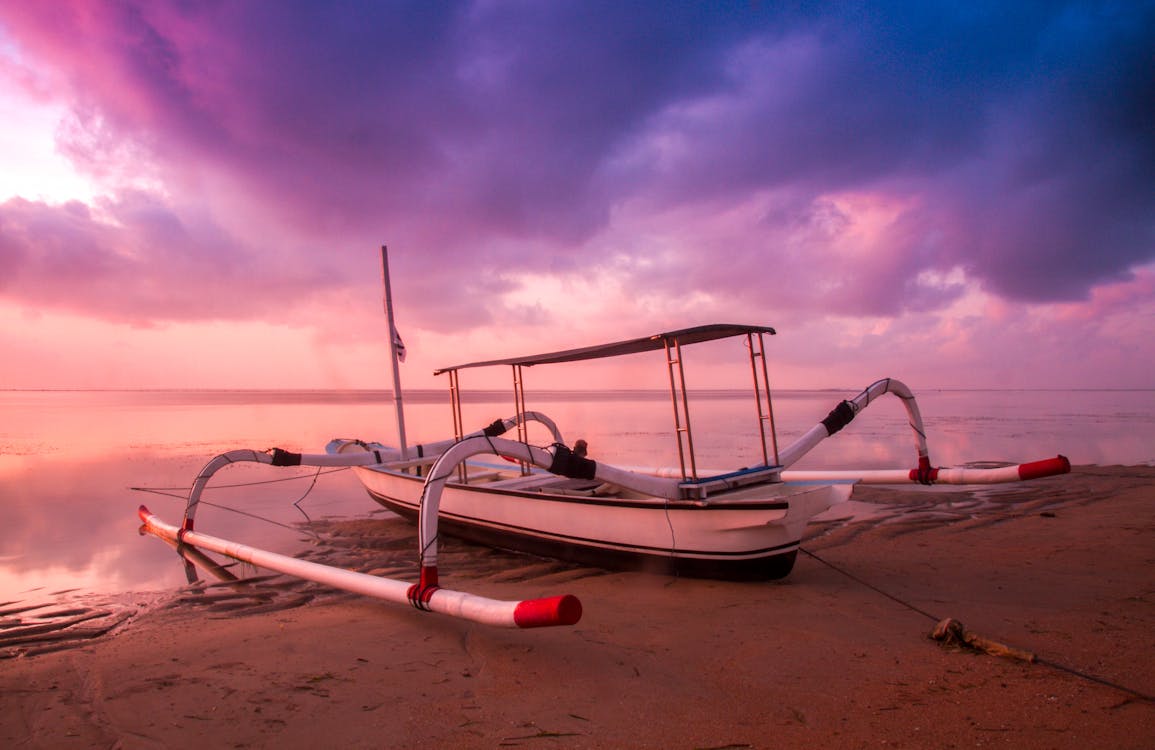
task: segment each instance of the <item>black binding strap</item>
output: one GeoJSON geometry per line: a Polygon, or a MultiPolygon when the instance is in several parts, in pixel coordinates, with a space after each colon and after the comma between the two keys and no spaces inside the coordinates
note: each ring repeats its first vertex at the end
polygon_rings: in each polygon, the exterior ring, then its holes
{"type": "Polygon", "coordinates": [[[280,467],[291,466],[297,466],[301,465],[301,454],[289,452],[278,448],[272,448],[272,465],[280,467]]]}
{"type": "Polygon", "coordinates": [[[555,450],[549,471],[554,474],[577,479],[595,479],[596,462],[589,459],[577,456],[565,445],[559,443],[554,445],[555,450]]]}
{"type": "Polygon", "coordinates": [[[847,425],[855,417],[855,412],[852,406],[851,402],[844,400],[834,408],[822,422],[828,433],[828,436],[833,435],[847,425]]]}
{"type": "Polygon", "coordinates": [[[495,437],[504,434],[508,429],[504,424],[503,420],[498,419],[483,429],[483,434],[488,437],[495,437]]]}

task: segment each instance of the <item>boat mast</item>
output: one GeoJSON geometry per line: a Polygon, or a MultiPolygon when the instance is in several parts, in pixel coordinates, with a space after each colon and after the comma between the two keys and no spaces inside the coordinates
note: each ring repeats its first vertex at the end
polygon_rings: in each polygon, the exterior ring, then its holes
{"type": "Polygon", "coordinates": [[[387,319],[391,358],[393,382],[393,392],[397,418],[399,447],[401,460],[408,460],[408,455],[406,439],[403,400],[399,371],[399,356],[397,346],[399,338],[395,327],[387,252],[387,246],[381,245],[381,252],[384,286],[384,302],[387,319]]]}

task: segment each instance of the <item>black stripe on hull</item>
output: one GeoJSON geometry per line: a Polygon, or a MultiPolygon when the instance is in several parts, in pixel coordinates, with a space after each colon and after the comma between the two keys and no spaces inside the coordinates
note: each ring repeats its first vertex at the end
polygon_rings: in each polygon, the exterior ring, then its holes
{"type": "MultiPolygon", "coordinates": [[[[614,570],[629,570],[707,579],[745,581],[781,579],[792,571],[798,551],[798,542],[759,552],[756,557],[729,558],[721,556],[705,558],[680,556],[669,550],[647,551],[609,548],[591,544],[583,544],[578,540],[556,539],[504,528],[495,528],[443,513],[438,520],[438,531],[452,537],[494,548],[548,557],[584,565],[614,570]]],[[[417,523],[419,514],[416,509],[370,491],[370,496],[379,504],[409,521],[417,523]]]]}
{"type": "Polygon", "coordinates": [[[707,510],[714,512],[732,510],[786,510],[790,506],[784,501],[774,501],[727,503],[723,500],[713,499],[709,505],[698,503],[679,503],[672,501],[668,504],[661,501],[633,501],[610,497],[584,496],[577,495],[569,496],[512,489],[504,489],[469,485],[469,491],[473,493],[482,493],[539,499],[545,494],[550,502],[576,504],[594,507],[652,509],[676,508],[680,510],[707,510]]]}

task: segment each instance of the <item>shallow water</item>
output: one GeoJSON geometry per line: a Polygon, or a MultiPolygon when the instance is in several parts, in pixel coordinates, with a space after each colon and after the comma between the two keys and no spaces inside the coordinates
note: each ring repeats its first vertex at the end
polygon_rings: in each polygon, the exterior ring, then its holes
{"type": "MultiPolygon", "coordinates": [[[[392,400],[381,392],[44,392],[0,391],[0,609],[39,603],[59,606],[132,592],[172,591],[185,583],[183,566],[170,547],[151,537],[139,538],[136,509],[143,502],[165,520],[179,523],[189,483],[203,464],[215,454],[237,447],[319,452],[331,437],[357,437],[394,443],[395,421],[392,400]]],[[[1026,461],[1064,454],[1077,464],[1150,464],[1155,461],[1155,391],[933,391],[919,395],[934,464],[948,466],[971,461],[1026,461]]],[[[359,518],[377,511],[350,472],[237,465],[220,472],[198,517],[198,530],[286,553],[300,550],[309,543],[299,524],[305,520],[359,518]]],[[[559,423],[567,440],[586,438],[594,458],[621,465],[678,465],[667,393],[530,393],[529,408],[546,412],[559,423]]],[[[889,397],[874,404],[838,435],[818,447],[797,468],[903,468],[915,465],[914,445],[900,401],[889,397]]],[[[730,469],[759,462],[756,413],[748,394],[714,393],[693,398],[691,420],[699,467],[730,469]]],[[[773,407],[782,447],[821,418],[841,399],[855,394],[824,391],[778,393],[773,407]]],[[[410,442],[442,438],[453,431],[445,393],[407,394],[407,425],[410,442]]],[[[506,394],[476,393],[465,399],[465,420],[472,428],[513,413],[512,399],[506,394]]]]}

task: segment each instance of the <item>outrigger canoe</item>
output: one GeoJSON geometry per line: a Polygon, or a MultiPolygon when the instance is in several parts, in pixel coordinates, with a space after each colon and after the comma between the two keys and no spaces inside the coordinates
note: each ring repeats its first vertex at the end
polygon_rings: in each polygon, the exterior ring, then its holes
{"type": "MultiPolygon", "coordinates": [[[[382,248],[400,440],[396,446],[358,439],[334,439],[323,454],[238,450],[211,459],[194,482],[181,528],[169,527],[141,508],[146,529],[182,545],[213,540],[215,551],[253,563],[253,550],[195,533],[194,520],[201,493],[217,469],[242,460],[281,466],[350,466],[375,502],[418,524],[419,582],[397,582],[384,597],[405,600],[419,608],[445,611],[494,624],[528,626],[566,624],[580,617],[580,604],[568,596],[517,603],[445,604],[453,597],[472,596],[439,588],[437,559],[440,532],[485,545],[613,569],[642,569],[661,573],[739,580],[782,578],[791,572],[805,528],[812,518],[848,498],[854,483],[986,484],[1020,481],[1069,472],[1071,463],[1062,455],[1030,463],[992,468],[939,468],[931,464],[921,414],[911,389],[894,378],[879,379],[852,398],[841,401],[806,433],[783,448],[777,442],[764,342],[776,330],[762,325],[714,324],[681,329],[595,346],[448,366],[435,372],[448,377],[455,434],[437,442],[407,446],[386,255],[382,248]],[[525,373],[526,368],[660,352],[667,365],[679,466],[666,468],[627,467],[586,456],[581,443],[571,446],[550,416],[526,408],[525,373]],[[696,461],[683,359],[686,347],[727,338],[742,338],[752,376],[752,406],[759,428],[760,463],[719,471],[702,470],[696,461]],[[914,438],[916,457],[913,467],[890,470],[799,472],[790,467],[884,394],[894,394],[904,405],[914,438]],[[513,372],[515,414],[468,433],[462,424],[460,372],[483,367],[511,367],[513,372]]],[[[289,564],[292,574],[340,586],[328,574],[289,564]]],[[[364,581],[351,589],[366,593],[375,585],[364,581]]],[[[279,562],[263,558],[260,564],[277,570],[279,562]]]]}
{"type": "Polygon", "coordinates": [[[357,440],[335,440],[326,447],[331,457],[370,452],[382,460],[353,469],[373,500],[400,515],[420,522],[421,549],[435,542],[438,531],[482,544],[612,569],[639,569],[678,575],[740,580],[781,578],[791,571],[805,527],[812,518],[849,497],[854,482],[981,483],[1016,481],[1067,471],[1070,464],[1062,457],[1022,465],[992,469],[946,469],[931,467],[920,413],[911,390],[895,379],[879,380],[851,399],[844,400],[802,437],[779,450],[764,373],[764,338],[775,331],[763,326],[721,324],[695,327],[586,348],[454,366],[437,371],[450,377],[455,424],[461,424],[459,372],[470,368],[504,366],[514,368],[515,403],[524,404],[525,367],[660,351],[669,365],[680,465],[672,469],[626,468],[580,455],[571,448],[555,422],[542,413],[524,410],[480,430],[435,443],[409,447],[405,456],[397,449],[357,440]],[[706,474],[697,464],[682,360],[688,345],[730,337],[743,337],[756,379],[752,402],[763,430],[760,440],[762,463],[706,474]],[[836,433],[876,398],[888,393],[899,397],[906,407],[917,448],[916,466],[895,472],[792,473],[789,468],[824,439],[836,433]],[[531,425],[544,434],[544,440],[530,437],[531,425]],[[520,461],[521,469],[497,457],[520,461]]]}

